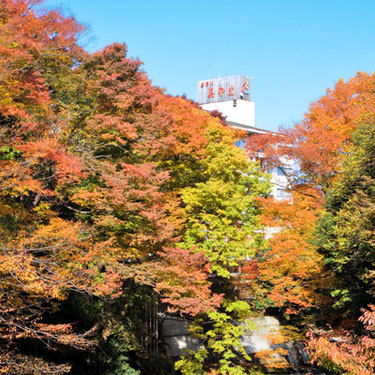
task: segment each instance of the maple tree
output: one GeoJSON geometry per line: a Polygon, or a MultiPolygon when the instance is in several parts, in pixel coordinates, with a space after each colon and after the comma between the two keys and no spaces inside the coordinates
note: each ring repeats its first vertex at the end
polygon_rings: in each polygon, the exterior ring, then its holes
{"type": "Polygon", "coordinates": [[[252,314],[250,305],[237,297],[234,271],[245,260],[253,256],[263,243],[262,226],[259,220],[259,206],[256,197],[267,194],[270,185],[255,163],[251,162],[243,151],[235,147],[233,133],[219,125],[206,132],[209,142],[205,150],[205,157],[201,162],[201,167],[204,171],[205,181],[199,182],[192,187],[187,187],[181,191],[181,199],[184,206],[185,221],[181,241],[177,244],[182,248],[203,254],[208,258],[210,271],[213,275],[211,289],[222,294],[223,301],[219,309],[215,310],[211,308],[206,315],[197,315],[192,324],[192,333],[204,343],[205,348],[195,353],[191,351],[176,364],[183,374],[202,374],[206,373],[227,374],[242,374],[246,371],[240,359],[250,361],[240,342],[240,338],[244,331],[244,325],[233,323],[233,320],[245,322],[252,314]],[[215,360],[210,362],[208,356],[214,356],[215,360]]]}
{"type": "Polygon", "coordinates": [[[249,307],[224,290],[213,279],[214,273],[231,284],[230,268],[252,253],[260,241],[257,203],[252,197],[266,192],[267,184],[258,170],[234,144],[239,133],[224,126],[222,122],[183,98],[174,98],[153,87],[145,74],[140,69],[141,61],[126,57],[126,45],[116,43],[90,55],[76,44],[83,29],[73,18],[66,18],[57,12],[43,10],[41,2],[28,0],[3,0],[1,11],[0,52],[1,82],[0,119],[2,124],[0,151],[0,232],[1,240],[0,263],[0,332],[4,350],[0,352],[3,373],[65,373],[82,364],[60,360],[58,353],[79,353],[89,367],[103,373],[138,373],[130,365],[131,358],[146,357],[147,353],[141,343],[144,339],[145,307],[133,301],[147,301],[146,305],[155,304],[159,297],[168,308],[182,315],[217,320],[217,326],[212,332],[208,350],[223,356],[222,373],[228,366],[234,371],[231,352],[237,346],[241,329],[235,330],[230,320],[234,317],[249,315],[249,307]],[[212,237],[204,239],[194,227],[203,218],[206,222],[206,230],[212,237]],[[221,194],[213,197],[209,211],[200,211],[200,206],[216,189],[221,194]],[[239,331],[221,344],[221,333],[239,331]],[[33,354],[24,349],[27,342],[34,349],[33,354]],[[220,219],[213,220],[220,212],[220,219]],[[211,243],[217,237],[216,246],[211,243]]]}
{"type": "MultiPolygon", "coordinates": [[[[324,321],[335,326],[333,335],[340,336],[340,327],[355,327],[360,307],[364,307],[371,302],[373,279],[373,262],[371,249],[372,181],[371,163],[372,131],[374,100],[374,75],[360,73],[346,82],[339,80],[336,85],[310,107],[303,120],[290,129],[280,129],[279,133],[254,135],[249,138],[247,147],[250,157],[262,160],[263,168],[270,171],[276,168],[286,177],[291,199],[279,201],[271,199],[262,199],[263,221],[273,233],[268,240],[269,247],[264,253],[260,253],[254,265],[257,274],[251,280],[252,289],[272,300],[269,306],[277,308],[278,313],[304,327],[306,322],[324,321]],[[294,160],[297,168],[287,168],[289,160],[294,160]]],[[[340,348],[324,337],[311,343],[316,362],[320,364],[355,360],[344,345],[340,348]]],[[[359,367],[369,368],[362,359],[359,364],[347,367],[336,367],[337,373],[361,373],[359,367]]],[[[360,337],[355,340],[358,350],[365,349],[360,337]]],[[[365,334],[361,337],[365,341],[369,338],[365,334]]]]}
{"type": "MultiPolygon", "coordinates": [[[[344,161],[353,146],[353,133],[362,122],[370,117],[375,103],[373,92],[374,76],[364,73],[358,73],[355,77],[346,82],[339,80],[333,90],[327,90],[327,94],[311,105],[302,122],[289,129],[281,128],[279,134],[269,133],[251,136],[248,141],[247,149],[250,157],[263,159],[264,169],[278,168],[287,178],[289,191],[293,194],[293,206],[287,203],[268,200],[263,201],[265,214],[264,219],[268,226],[281,228],[269,241],[271,249],[266,255],[267,262],[261,262],[260,278],[271,284],[270,295],[276,305],[295,312],[321,303],[324,299],[319,293],[315,294],[312,289],[320,290],[319,281],[324,273],[323,267],[324,261],[316,246],[314,231],[327,193],[341,175],[344,161]],[[285,167],[287,160],[293,160],[298,167],[291,169],[285,167]]],[[[330,275],[326,275],[327,281],[330,282],[330,275]]]]}
{"type": "MultiPolygon", "coordinates": [[[[182,356],[175,366],[182,374],[245,374],[251,361],[239,342],[248,317],[271,306],[287,318],[294,317],[298,324],[316,308],[323,308],[336,318],[341,312],[342,324],[349,315],[357,319],[359,308],[369,304],[373,290],[373,148],[374,75],[359,73],[347,82],[340,80],[333,89],[311,106],[303,121],[293,128],[251,137],[248,143],[248,156],[264,160],[265,169],[278,168],[288,179],[292,200],[275,201],[268,196],[269,183],[259,166],[234,144],[244,133],[227,127],[222,117],[202,111],[196,104],[182,97],[173,97],[152,86],[138,59],[128,58],[125,44],[114,43],[91,55],[78,46],[77,41],[84,28],[72,18],[66,18],[56,11],[45,11],[40,0],[0,0],[0,341],[0,370],[4,373],[31,373],[62,374],[83,367],[97,373],[120,374],[163,373],[147,350],[153,337],[146,329],[148,308],[158,303],[170,313],[192,318],[191,331],[202,343],[201,349],[182,356]],[[285,168],[285,160],[296,160],[298,168],[285,168]],[[277,229],[266,242],[263,236],[270,228],[277,229]],[[351,281],[350,287],[344,286],[348,273],[351,281]]],[[[346,344],[332,344],[325,335],[310,342],[315,361],[327,361],[350,373],[357,373],[357,367],[372,370],[373,308],[363,314],[366,332],[347,341],[360,358],[357,362],[348,357],[346,344]],[[323,349],[325,344],[338,356],[334,358],[323,349]]]]}
{"type": "Polygon", "coordinates": [[[295,191],[293,195],[293,204],[289,199],[275,202],[269,199],[263,200],[263,219],[268,228],[277,228],[268,240],[269,249],[260,254],[257,262],[258,272],[258,279],[267,285],[272,285],[269,291],[264,286],[264,293],[272,300],[273,304],[288,316],[297,314],[305,309],[322,305],[324,298],[317,290],[321,289],[323,274],[323,260],[316,247],[312,243],[319,207],[314,199],[295,191]]]}
{"type": "Polygon", "coordinates": [[[262,156],[267,162],[269,168],[276,166],[285,171],[282,161],[286,159],[295,160],[299,168],[287,174],[292,185],[306,185],[317,188],[323,192],[332,185],[335,177],[341,170],[343,161],[352,144],[352,134],[361,122],[365,120],[373,113],[375,102],[373,88],[375,76],[359,72],[356,76],[346,82],[342,79],[337,82],[333,90],[328,89],[325,95],[311,105],[303,120],[291,128],[280,128],[278,134],[269,133],[250,136],[248,149],[252,156],[257,157],[258,150],[262,150],[262,156]]]}
{"type": "Polygon", "coordinates": [[[318,364],[336,374],[365,375],[374,374],[375,366],[374,348],[375,342],[374,336],[375,310],[374,305],[369,305],[367,309],[362,309],[362,314],[358,320],[364,325],[364,332],[360,335],[356,335],[351,332],[345,331],[338,332],[337,330],[333,331],[314,333],[310,333],[309,348],[313,361],[318,364]],[[340,339],[337,341],[337,334],[340,334],[340,339]]]}
{"type": "Polygon", "coordinates": [[[157,282],[155,290],[163,294],[162,301],[167,304],[169,312],[177,312],[187,314],[193,316],[204,313],[209,310],[217,308],[222,303],[222,295],[211,293],[211,282],[208,280],[210,268],[207,257],[203,252],[199,253],[194,253],[189,249],[171,248],[167,248],[160,254],[163,260],[156,266],[157,282]]]}
{"type": "Polygon", "coordinates": [[[37,339],[49,346],[60,345],[82,348],[92,346],[91,332],[76,333],[70,323],[49,324],[41,320],[45,312],[55,308],[52,302],[63,299],[70,290],[89,291],[91,287],[89,282],[90,276],[85,270],[84,263],[79,263],[80,255],[86,252],[90,239],[86,228],[58,217],[50,208],[57,182],[77,181],[82,174],[80,162],[59,142],[56,132],[59,126],[51,109],[50,89],[43,74],[51,65],[58,67],[65,64],[73,66],[81,54],[81,49],[74,44],[82,28],[74,19],[63,18],[56,12],[43,13],[38,16],[31,7],[37,2],[23,1],[1,1],[0,57],[1,73],[0,89],[1,93],[0,114],[2,126],[0,137],[1,149],[0,197],[1,223],[1,259],[0,263],[1,337],[3,349],[1,355],[1,371],[5,373],[29,373],[34,366],[41,373],[63,373],[69,371],[70,366],[49,364],[41,359],[23,356],[19,353],[14,353],[20,340],[37,339]]]}
{"type": "Polygon", "coordinates": [[[312,353],[312,358],[323,367],[336,373],[359,374],[371,374],[374,370],[374,339],[373,335],[374,327],[374,307],[371,303],[373,298],[374,272],[373,242],[374,230],[373,222],[374,208],[374,135],[373,121],[370,116],[366,121],[358,126],[352,137],[353,146],[343,164],[343,169],[342,173],[327,193],[326,203],[317,228],[316,239],[319,251],[324,256],[325,266],[334,276],[331,283],[325,286],[326,293],[329,293],[334,302],[332,306],[336,316],[336,324],[330,330],[316,333],[310,332],[309,347],[312,353]],[[361,310],[361,315],[358,320],[364,325],[364,329],[360,329],[355,321],[361,310]],[[332,337],[339,337],[338,343],[332,337]]]}
{"type": "MultiPolygon", "coordinates": [[[[127,141],[138,136],[134,125],[126,124],[126,119],[137,120],[126,107],[122,112],[115,104],[123,93],[137,85],[137,89],[131,96],[130,108],[144,106],[137,119],[149,113],[150,95],[146,95],[145,89],[154,92],[144,75],[138,72],[139,62],[125,58],[125,46],[115,46],[91,57],[75,44],[82,27],[73,19],[66,19],[56,12],[35,11],[35,1],[2,1],[1,55],[2,79],[0,87],[5,93],[0,107],[2,124],[1,143],[1,336],[9,350],[16,350],[23,340],[39,340],[48,347],[63,345],[79,349],[85,349],[96,346],[95,329],[77,333],[70,323],[49,324],[44,318],[56,310],[58,303],[75,291],[99,295],[118,294],[122,274],[126,271],[117,261],[127,256],[124,249],[130,249],[131,256],[138,256],[137,248],[147,243],[151,246],[156,242],[159,215],[155,213],[160,206],[158,188],[160,182],[165,180],[166,174],[158,173],[152,163],[135,156],[138,152],[130,151],[133,157],[132,161],[118,152],[127,141]],[[118,218],[120,214],[133,217],[127,230],[128,236],[119,245],[122,220],[118,218]],[[117,145],[108,135],[116,130],[114,124],[118,124],[117,145]],[[116,75],[118,85],[109,85],[116,75]],[[101,159],[111,158],[110,162],[94,162],[101,159]],[[112,64],[112,69],[105,72],[106,64],[112,64]],[[124,86],[120,84],[124,77],[129,77],[124,86]]],[[[11,361],[7,352],[3,353],[2,372],[28,372],[36,363],[46,373],[69,372],[70,365],[50,365],[41,359],[19,355],[20,361],[11,361]]],[[[165,238],[169,233],[164,224],[163,231],[165,238]]]]}

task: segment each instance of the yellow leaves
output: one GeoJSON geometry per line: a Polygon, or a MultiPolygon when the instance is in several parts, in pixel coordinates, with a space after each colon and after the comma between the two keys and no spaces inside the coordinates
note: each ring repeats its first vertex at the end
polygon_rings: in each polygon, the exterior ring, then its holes
{"type": "Polygon", "coordinates": [[[105,197],[105,191],[93,190],[83,189],[81,190],[80,190],[71,197],[71,200],[76,203],[80,205],[88,207],[94,205],[101,207],[103,205],[104,207],[106,202],[105,197]]]}
{"type": "Polygon", "coordinates": [[[47,218],[51,218],[55,216],[55,214],[51,209],[51,205],[50,203],[42,202],[43,203],[39,203],[34,209],[34,210],[39,216],[40,217],[47,218]]]}
{"type": "Polygon", "coordinates": [[[26,237],[20,238],[20,245],[30,247],[35,246],[42,245],[42,247],[48,246],[65,247],[65,251],[69,247],[79,243],[78,239],[80,230],[80,225],[77,223],[66,221],[57,217],[55,217],[50,219],[49,223],[47,225],[43,225],[38,228],[30,235],[26,237]]]}
{"type": "Polygon", "coordinates": [[[80,224],[65,221],[59,218],[51,218],[48,224],[40,226],[33,231],[20,231],[17,237],[6,245],[10,248],[0,253],[0,273],[8,276],[0,281],[0,288],[17,291],[22,291],[30,295],[45,298],[63,299],[66,295],[66,289],[70,287],[87,288],[89,279],[82,279],[84,268],[84,264],[81,260],[84,254],[88,249],[88,243],[82,236],[80,224]]]}
{"type": "MultiPolygon", "coordinates": [[[[8,281],[3,281],[0,286],[5,289],[14,288],[18,288],[28,293],[35,294],[44,294],[46,290],[47,286],[44,281],[39,278],[37,270],[35,266],[31,255],[23,254],[18,254],[15,252],[8,252],[8,254],[2,254],[0,257],[0,273],[5,275],[9,274],[13,277],[8,281]],[[14,280],[11,283],[10,280],[14,280]]],[[[17,305],[20,301],[16,301],[17,305]]]]}
{"type": "Polygon", "coordinates": [[[280,369],[289,367],[289,364],[285,357],[288,353],[287,349],[279,348],[277,349],[268,349],[262,350],[256,353],[255,356],[257,358],[261,361],[260,362],[268,368],[280,369]]]}

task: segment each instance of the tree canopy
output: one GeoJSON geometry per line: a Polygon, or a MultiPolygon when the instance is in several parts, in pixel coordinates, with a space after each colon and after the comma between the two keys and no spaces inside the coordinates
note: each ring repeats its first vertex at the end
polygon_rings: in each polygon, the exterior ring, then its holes
{"type": "Polygon", "coordinates": [[[184,98],[169,96],[152,86],[138,59],[128,58],[125,44],[114,43],[90,55],[76,43],[84,27],[56,11],[45,11],[41,3],[30,0],[3,0],[0,15],[0,124],[0,298],[1,372],[9,374],[59,374],[86,371],[91,373],[134,374],[144,371],[154,373],[162,369],[145,369],[153,365],[145,343],[153,339],[145,332],[147,306],[158,304],[166,311],[202,321],[218,320],[215,329],[199,333],[209,339],[206,350],[222,361],[219,369],[214,370],[212,359],[206,358],[200,362],[202,373],[240,373],[234,350],[238,350],[239,332],[222,342],[222,334],[235,329],[231,321],[235,317],[246,318],[251,312],[246,302],[237,301],[231,269],[253,254],[261,243],[258,196],[267,194],[269,184],[257,167],[234,143],[242,134],[225,126],[221,121],[184,98]],[[140,358],[148,358],[148,362],[140,363],[140,358]]]}
{"type": "Polygon", "coordinates": [[[256,371],[241,343],[248,317],[270,313],[301,331],[310,331],[307,340],[312,360],[333,373],[363,375],[374,373],[374,211],[375,188],[374,75],[359,73],[347,82],[341,80],[312,105],[301,122],[281,132],[250,136],[246,152],[234,145],[246,133],[228,127],[222,115],[201,110],[197,104],[182,97],[175,97],[152,85],[139,60],[127,56],[127,45],[116,42],[90,54],[77,43],[85,29],[75,20],[53,10],[44,10],[42,0],[0,0],[0,372],[6,374],[130,374],[239,375],[256,371]],[[200,341],[199,350],[186,352],[173,364],[154,329],[168,315],[186,319],[192,336],[200,341]],[[287,177],[290,199],[276,200],[270,196],[270,178],[265,172],[276,168],[287,177]],[[297,168],[285,168],[287,160],[295,160],[297,168]]]}

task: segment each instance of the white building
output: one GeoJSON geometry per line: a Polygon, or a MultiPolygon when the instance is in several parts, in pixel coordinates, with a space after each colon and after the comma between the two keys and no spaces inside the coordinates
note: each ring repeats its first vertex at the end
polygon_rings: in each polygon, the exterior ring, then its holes
{"type": "MultiPolygon", "coordinates": [[[[250,77],[238,75],[220,78],[198,81],[197,86],[197,101],[204,110],[211,111],[217,110],[222,113],[226,118],[227,123],[233,127],[247,131],[249,136],[253,134],[266,133],[275,133],[268,130],[255,127],[255,103],[251,100],[250,81],[250,77]]],[[[282,161],[283,166],[282,170],[277,167],[267,172],[271,174],[272,190],[272,195],[277,199],[288,199],[290,195],[287,190],[288,182],[286,175],[294,169],[294,161],[286,159],[282,161]]],[[[241,140],[238,144],[239,147],[244,147],[245,141],[241,140]]]]}

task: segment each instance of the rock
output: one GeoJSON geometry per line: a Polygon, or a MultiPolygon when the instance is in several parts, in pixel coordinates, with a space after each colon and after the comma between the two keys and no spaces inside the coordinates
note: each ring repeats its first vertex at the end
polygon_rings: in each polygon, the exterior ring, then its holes
{"type": "MultiPolygon", "coordinates": [[[[248,354],[253,357],[257,353],[268,350],[272,352],[269,357],[259,360],[260,364],[265,365],[275,364],[284,360],[284,356],[278,353],[276,350],[282,348],[287,350],[286,358],[290,364],[290,372],[287,374],[319,374],[324,375],[324,373],[310,367],[310,357],[302,342],[286,342],[275,345],[272,341],[272,334],[277,334],[280,330],[281,326],[279,321],[275,318],[270,316],[263,316],[249,319],[250,323],[245,329],[245,333],[241,339],[241,343],[248,354]],[[291,368],[295,369],[294,373],[291,368]]],[[[188,330],[189,322],[179,317],[160,315],[159,320],[162,341],[166,343],[168,355],[173,358],[180,357],[186,349],[196,351],[203,347],[199,339],[192,338],[188,330]]]]}
{"type": "Polygon", "coordinates": [[[288,360],[291,366],[295,368],[297,368],[300,364],[297,351],[293,342],[288,342],[281,346],[284,347],[288,350],[288,360]]]}
{"type": "Polygon", "coordinates": [[[279,321],[275,318],[270,316],[265,316],[249,319],[255,325],[256,329],[247,329],[241,339],[241,343],[245,349],[248,354],[253,354],[261,351],[266,350],[272,349],[272,345],[270,339],[266,337],[271,334],[279,331],[280,325],[279,321]]]}
{"type": "Polygon", "coordinates": [[[162,341],[166,343],[168,355],[173,358],[181,356],[186,349],[196,351],[203,347],[198,339],[192,338],[188,330],[188,322],[181,318],[169,316],[160,320],[161,324],[161,329],[162,341]]]}
{"type": "Polygon", "coordinates": [[[308,364],[310,364],[310,356],[308,352],[305,348],[304,344],[300,341],[295,344],[302,361],[305,365],[308,364]]]}

